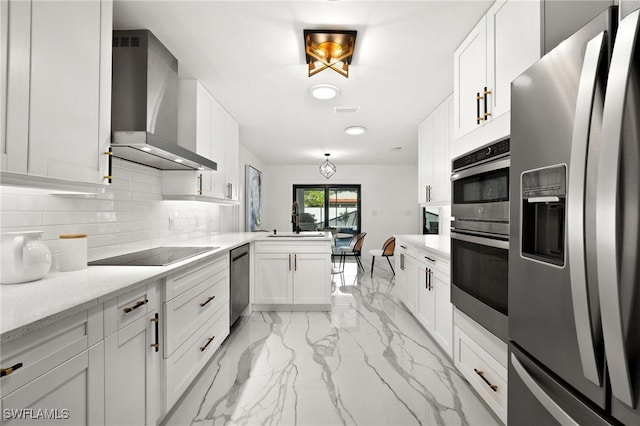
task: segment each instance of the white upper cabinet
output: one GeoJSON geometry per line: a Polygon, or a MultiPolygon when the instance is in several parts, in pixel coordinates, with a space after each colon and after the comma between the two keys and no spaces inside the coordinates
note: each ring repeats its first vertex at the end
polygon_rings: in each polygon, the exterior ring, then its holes
{"type": "Polygon", "coordinates": [[[542,47],[541,29],[542,25],[542,1],[497,0],[454,53],[454,127],[455,139],[459,139],[477,129],[486,127],[475,145],[481,145],[509,135],[510,129],[508,116],[500,121],[496,120],[510,110],[510,83],[520,74],[541,57],[542,47]]]}
{"type": "Polygon", "coordinates": [[[451,198],[450,172],[451,168],[449,147],[452,140],[453,114],[453,97],[451,95],[441,104],[423,121],[419,127],[419,203],[436,206],[449,205],[451,198]]]}
{"type": "Polygon", "coordinates": [[[238,124],[198,80],[179,80],[179,103],[178,144],[217,163],[217,171],[207,170],[194,172],[184,171],[163,171],[163,193],[165,199],[176,199],[188,197],[205,201],[238,201],[238,166],[239,156],[238,124]]]}
{"type": "Polygon", "coordinates": [[[109,157],[104,153],[109,150],[110,132],[112,1],[104,0],[85,2],[46,1],[19,1],[1,2],[2,36],[1,40],[3,76],[2,102],[6,101],[6,132],[2,132],[2,171],[95,184],[108,183],[109,157]]]}
{"type": "Polygon", "coordinates": [[[485,15],[478,23],[454,53],[454,106],[455,110],[454,123],[455,137],[456,139],[474,130],[482,121],[483,108],[480,98],[486,84],[487,56],[487,20],[485,15]]]}

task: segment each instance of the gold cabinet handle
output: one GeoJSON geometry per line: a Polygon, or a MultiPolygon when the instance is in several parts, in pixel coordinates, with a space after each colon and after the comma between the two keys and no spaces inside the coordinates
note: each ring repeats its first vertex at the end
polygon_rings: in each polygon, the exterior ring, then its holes
{"type": "Polygon", "coordinates": [[[135,305],[131,307],[127,307],[123,309],[124,313],[129,313],[148,303],[148,300],[145,299],[144,301],[138,301],[135,305]]]}
{"type": "Polygon", "coordinates": [[[484,375],[484,372],[475,368],[474,369],[474,370],[491,389],[495,392],[497,392],[498,388],[498,386],[489,382],[484,375]]]}
{"type": "Polygon", "coordinates": [[[150,347],[155,349],[155,353],[159,351],[159,315],[157,312],[154,317],[150,321],[154,323],[155,323],[155,343],[150,344],[150,347]]]}
{"type": "Polygon", "coordinates": [[[202,307],[206,306],[209,303],[213,300],[214,300],[216,296],[210,296],[205,302],[199,303],[199,306],[202,307]]]}
{"type": "Polygon", "coordinates": [[[209,338],[208,339],[207,343],[203,346],[200,347],[200,351],[204,351],[215,338],[215,336],[209,338]]]}
{"type": "Polygon", "coordinates": [[[18,363],[8,368],[4,368],[0,369],[0,377],[2,377],[7,376],[11,374],[16,370],[22,367],[23,367],[23,363],[18,363]]]}
{"type": "Polygon", "coordinates": [[[104,177],[103,175],[103,179],[109,179],[109,180],[113,179],[113,176],[109,175],[105,175],[104,177]]]}

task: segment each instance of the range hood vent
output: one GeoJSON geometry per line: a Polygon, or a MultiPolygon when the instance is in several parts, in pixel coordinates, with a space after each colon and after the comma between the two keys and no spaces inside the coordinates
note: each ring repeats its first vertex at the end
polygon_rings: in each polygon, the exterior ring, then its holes
{"type": "Polygon", "coordinates": [[[178,61],[158,40],[149,30],[119,30],[113,32],[112,119],[112,137],[111,150],[114,157],[164,170],[217,170],[217,163],[178,145],[178,61]]]}

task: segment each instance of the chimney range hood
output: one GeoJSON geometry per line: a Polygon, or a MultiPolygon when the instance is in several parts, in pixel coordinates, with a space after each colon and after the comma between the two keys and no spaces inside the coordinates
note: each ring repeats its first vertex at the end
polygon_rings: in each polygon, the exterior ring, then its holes
{"type": "Polygon", "coordinates": [[[112,135],[111,148],[112,156],[163,170],[217,170],[217,163],[178,145],[178,61],[159,41],[149,30],[118,30],[113,32],[112,107],[112,135]]]}

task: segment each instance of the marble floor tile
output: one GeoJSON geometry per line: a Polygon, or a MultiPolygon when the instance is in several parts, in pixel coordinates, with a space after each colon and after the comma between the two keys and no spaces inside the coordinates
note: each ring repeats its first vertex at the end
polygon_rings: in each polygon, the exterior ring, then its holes
{"type": "Polygon", "coordinates": [[[500,424],[479,399],[466,381],[456,370],[451,361],[398,300],[394,292],[394,280],[390,271],[376,268],[374,277],[370,278],[368,271],[358,273],[355,263],[347,263],[344,276],[333,275],[332,312],[256,312],[240,319],[230,335],[193,385],[164,421],[164,425],[474,425],[485,426],[500,424]]]}

